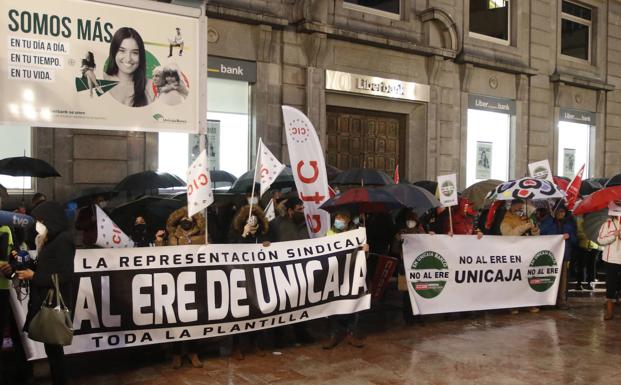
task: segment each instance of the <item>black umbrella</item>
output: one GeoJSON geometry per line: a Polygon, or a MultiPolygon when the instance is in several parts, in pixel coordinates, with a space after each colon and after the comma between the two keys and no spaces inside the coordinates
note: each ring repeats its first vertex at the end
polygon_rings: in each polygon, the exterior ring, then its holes
{"type": "Polygon", "coordinates": [[[60,177],[61,175],[48,163],[40,159],[23,156],[21,157],[13,157],[0,160],[0,174],[15,176],[26,176],[42,178],[53,177],[60,177]]]}
{"type": "Polygon", "coordinates": [[[214,184],[217,183],[222,183],[229,182],[229,184],[233,184],[237,179],[235,176],[228,172],[223,170],[211,170],[210,172],[210,176],[211,180],[214,184]]]}
{"type": "Polygon", "coordinates": [[[130,234],[136,217],[142,215],[147,223],[149,231],[154,232],[159,229],[165,229],[166,222],[171,213],[187,204],[180,200],[151,196],[145,196],[136,200],[124,204],[117,207],[111,212],[110,217],[125,233],[130,234]]]}
{"type": "Polygon", "coordinates": [[[393,180],[389,175],[382,171],[374,169],[358,168],[353,168],[344,171],[334,178],[332,182],[335,185],[381,186],[394,184],[393,180]]]}
{"type": "Polygon", "coordinates": [[[423,188],[431,193],[435,195],[437,190],[437,183],[436,181],[422,180],[421,181],[417,181],[412,184],[414,185],[423,188]]]}
{"type": "Polygon", "coordinates": [[[435,196],[423,188],[413,185],[399,183],[401,184],[389,185],[377,189],[385,191],[395,197],[407,207],[413,209],[419,217],[421,216],[430,209],[441,206],[441,204],[435,196]]]}
{"type": "Polygon", "coordinates": [[[587,196],[605,187],[602,184],[597,181],[593,179],[588,179],[581,182],[580,192],[579,190],[581,196],[587,196]]]}
{"type": "Polygon", "coordinates": [[[0,184],[0,199],[8,200],[9,198],[8,192],[6,188],[0,184]]]}
{"type": "Polygon", "coordinates": [[[140,191],[153,190],[162,188],[181,187],[187,187],[186,182],[177,176],[173,174],[163,172],[147,171],[136,173],[128,176],[115,186],[114,191],[140,191]]]}
{"type": "Polygon", "coordinates": [[[99,187],[94,187],[92,188],[88,188],[82,191],[81,194],[67,202],[68,203],[72,202],[75,203],[77,208],[83,207],[93,203],[93,199],[99,196],[103,197],[107,201],[108,201],[115,197],[119,192],[99,187]]]}
{"type": "Polygon", "coordinates": [[[328,181],[333,181],[342,171],[342,170],[336,167],[330,165],[326,165],[326,169],[328,181]]]}
{"type": "MultiPolygon", "coordinates": [[[[272,189],[279,189],[290,188],[295,189],[295,183],[292,171],[290,166],[286,166],[276,179],[271,186],[272,189]]],[[[245,193],[252,188],[252,183],[254,179],[254,170],[250,170],[238,178],[228,192],[231,193],[245,193]]],[[[259,183],[255,183],[255,191],[258,192],[260,191],[259,183]]]]}
{"type": "Polygon", "coordinates": [[[621,174],[616,174],[618,175],[615,175],[609,179],[608,179],[604,185],[606,187],[616,186],[621,185],[621,174]]]}

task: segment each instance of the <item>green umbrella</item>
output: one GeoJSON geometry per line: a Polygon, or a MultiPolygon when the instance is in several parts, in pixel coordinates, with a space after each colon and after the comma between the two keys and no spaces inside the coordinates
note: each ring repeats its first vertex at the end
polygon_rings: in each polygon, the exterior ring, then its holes
{"type": "Polygon", "coordinates": [[[584,232],[588,239],[596,243],[598,238],[599,232],[601,227],[606,221],[609,218],[608,213],[608,208],[604,208],[604,209],[586,214],[584,216],[584,232]]]}
{"type": "Polygon", "coordinates": [[[478,210],[484,207],[485,205],[486,198],[490,192],[494,190],[497,186],[503,183],[501,180],[488,179],[474,184],[463,190],[461,196],[469,200],[472,204],[474,209],[478,210]]]}

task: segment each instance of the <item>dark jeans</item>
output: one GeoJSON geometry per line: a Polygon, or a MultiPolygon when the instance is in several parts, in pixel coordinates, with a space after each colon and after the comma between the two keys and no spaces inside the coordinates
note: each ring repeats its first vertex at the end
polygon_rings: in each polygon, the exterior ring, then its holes
{"type": "Polygon", "coordinates": [[[359,313],[353,313],[355,314],[339,315],[329,316],[330,334],[331,337],[335,337],[347,334],[350,334],[357,338],[360,338],[358,327],[359,319],[359,313]]]}
{"type": "Polygon", "coordinates": [[[619,289],[619,273],[621,273],[621,264],[605,263],[606,281],[606,299],[613,300],[617,298],[617,293],[619,289]]]}
{"type": "Polygon", "coordinates": [[[67,374],[64,353],[63,346],[57,345],[44,344],[45,351],[47,356],[50,367],[50,371],[53,385],[63,385],[67,384],[67,374]]]}
{"type": "Polygon", "coordinates": [[[198,352],[198,341],[194,340],[190,340],[188,341],[176,342],[172,344],[171,350],[172,354],[181,355],[185,355],[198,352]]]}
{"type": "Polygon", "coordinates": [[[591,249],[589,250],[581,248],[579,250],[577,262],[576,277],[577,284],[579,285],[583,282],[590,283],[594,281],[595,277],[595,260],[598,253],[598,249],[591,249]]]}

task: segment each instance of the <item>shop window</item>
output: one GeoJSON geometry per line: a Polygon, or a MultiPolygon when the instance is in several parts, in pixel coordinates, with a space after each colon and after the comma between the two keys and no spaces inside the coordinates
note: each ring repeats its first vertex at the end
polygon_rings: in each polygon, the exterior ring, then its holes
{"type": "Polygon", "coordinates": [[[505,181],[509,179],[511,132],[511,115],[502,113],[473,109],[469,109],[468,113],[466,183],[468,187],[477,182],[489,179],[495,179],[505,181]]]}
{"type": "MultiPolygon", "coordinates": [[[[30,127],[16,126],[4,126],[0,128],[0,137],[6,138],[10,136],[11,140],[4,140],[0,141],[0,159],[11,157],[24,156],[31,156],[32,140],[32,131],[30,127]]],[[[0,184],[9,190],[13,190],[17,193],[22,194],[22,190],[33,190],[32,178],[28,177],[16,177],[4,175],[0,175],[0,184]]]]}
{"type": "Polygon", "coordinates": [[[590,160],[591,126],[587,124],[583,124],[565,121],[560,121],[558,127],[558,144],[557,167],[557,175],[563,176],[572,179],[583,165],[585,165],[585,169],[583,177],[585,179],[589,177],[590,160]]]}
{"type": "Polygon", "coordinates": [[[393,18],[398,18],[400,14],[400,4],[401,0],[343,0],[344,7],[370,13],[393,18]]]}
{"type": "Polygon", "coordinates": [[[469,27],[470,35],[479,38],[487,40],[492,40],[504,44],[509,44],[510,38],[510,4],[509,0],[470,0],[469,7],[469,27]]]}
{"type": "Polygon", "coordinates": [[[561,54],[567,56],[578,59],[588,61],[590,60],[590,50],[592,19],[592,9],[568,1],[562,1],[561,24],[561,54]]]}

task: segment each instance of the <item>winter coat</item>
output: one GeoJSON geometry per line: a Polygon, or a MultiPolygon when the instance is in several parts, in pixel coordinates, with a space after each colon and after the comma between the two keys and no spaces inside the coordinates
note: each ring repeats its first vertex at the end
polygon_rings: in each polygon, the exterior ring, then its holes
{"type": "Polygon", "coordinates": [[[249,216],[250,206],[247,205],[240,208],[234,218],[231,229],[229,233],[229,243],[262,243],[271,241],[269,235],[270,225],[263,211],[259,206],[255,205],[252,206],[252,214],[257,217],[258,229],[255,235],[249,235],[243,237],[244,228],[249,216]]]}
{"type": "Polygon", "coordinates": [[[308,239],[309,237],[306,222],[297,223],[292,219],[286,216],[284,217],[277,217],[269,223],[271,238],[276,242],[292,241],[297,240],[308,239]]]}
{"type": "MultiPolygon", "coordinates": [[[[187,207],[185,206],[173,212],[169,217],[166,224],[166,230],[168,234],[168,241],[166,245],[171,246],[195,244],[205,244],[205,218],[200,212],[192,216],[193,227],[188,230],[184,230],[180,225],[182,219],[188,217],[187,207]]],[[[165,242],[161,241],[155,241],[156,246],[163,246],[165,242]]]]}
{"type": "Polygon", "coordinates": [[[569,216],[562,221],[556,220],[550,216],[546,216],[542,221],[540,225],[540,235],[557,235],[568,234],[569,238],[565,242],[564,261],[570,261],[572,253],[576,248],[578,244],[577,228],[573,217],[569,216]]]}
{"type": "Polygon", "coordinates": [[[96,209],[94,204],[90,205],[90,206],[82,208],[78,213],[75,223],[75,229],[82,231],[82,243],[86,246],[94,246],[97,241],[97,226],[96,209]]]}
{"type": "Polygon", "coordinates": [[[501,224],[500,225],[500,231],[503,236],[518,236],[525,235],[530,228],[530,223],[528,219],[517,215],[508,210],[505,214],[501,224]]]}
{"type": "Polygon", "coordinates": [[[598,239],[598,243],[604,247],[602,258],[603,261],[608,263],[621,264],[621,240],[614,233],[619,229],[621,229],[621,225],[618,218],[609,218],[600,228],[598,239]]]}
{"type": "Polygon", "coordinates": [[[46,296],[49,289],[53,287],[52,274],[57,274],[59,279],[59,287],[65,303],[69,308],[73,310],[72,284],[74,269],[75,246],[64,211],[61,205],[55,202],[45,201],[35,208],[32,213],[33,217],[41,222],[47,227],[48,231],[46,239],[38,253],[36,261],[31,264],[31,269],[35,272],[30,284],[30,292],[27,317],[23,330],[27,331],[29,323],[40,308],[46,296]]]}
{"type": "Polygon", "coordinates": [[[599,249],[599,245],[589,239],[584,230],[584,217],[581,215],[576,217],[577,233],[580,248],[588,250],[599,249]]]}

